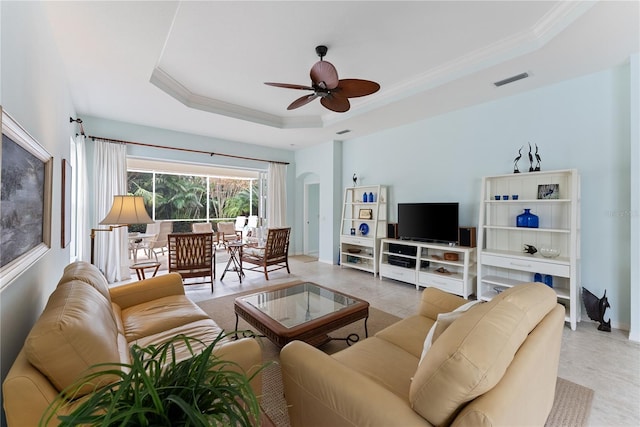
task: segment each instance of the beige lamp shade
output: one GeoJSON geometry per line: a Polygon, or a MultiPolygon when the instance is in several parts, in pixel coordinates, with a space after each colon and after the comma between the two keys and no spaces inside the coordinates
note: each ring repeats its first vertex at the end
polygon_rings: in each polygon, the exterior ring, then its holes
{"type": "Polygon", "coordinates": [[[113,204],[110,211],[100,223],[102,225],[140,224],[144,224],[155,223],[148,215],[144,205],[144,201],[142,196],[116,195],[114,197],[113,204]]]}

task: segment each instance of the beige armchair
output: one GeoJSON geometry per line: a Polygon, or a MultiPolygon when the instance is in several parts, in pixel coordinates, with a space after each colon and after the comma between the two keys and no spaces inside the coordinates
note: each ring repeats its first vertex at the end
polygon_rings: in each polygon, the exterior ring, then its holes
{"type": "Polygon", "coordinates": [[[267,237],[265,247],[248,247],[243,249],[241,261],[244,270],[260,271],[264,272],[266,280],[269,280],[268,273],[280,269],[286,268],[288,273],[290,274],[288,262],[288,253],[290,233],[291,227],[286,228],[272,228],[268,229],[267,237]],[[245,268],[243,263],[253,264],[255,266],[245,268]]]}

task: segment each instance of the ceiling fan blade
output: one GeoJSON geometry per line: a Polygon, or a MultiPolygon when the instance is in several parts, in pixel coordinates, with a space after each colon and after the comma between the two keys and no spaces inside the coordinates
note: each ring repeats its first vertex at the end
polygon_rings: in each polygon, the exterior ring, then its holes
{"type": "Polygon", "coordinates": [[[326,89],[333,89],[337,87],[339,83],[338,75],[336,70],[334,66],[330,63],[326,61],[317,61],[311,69],[310,74],[311,79],[314,85],[318,85],[323,81],[326,89]]]}
{"type": "Polygon", "coordinates": [[[314,94],[306,95],[297,99],[290,104],[287,108],[287,110],[292,110],[298,108],[307,104],[319,96],[315,92],[314,94]]]}
{"type": "Polygon", "coordinates": [[[340,79],[337,89],[342,97],[351,98],[357,97],[366,96],[376,92],[380,89],[380,85],[377,83],[372,81],[357,79],[340,79]]]}
{"type": "Polygon", "coordinates": [[[321,104],[328,109],[333,111],[342,113],[348,111],[350,108],[350,104],[348,99],[339,94],[331,93],[321,99],[321,104]]]}
{"type": "Polygon", "coordinates": [[[263,84],[267,85],[277,87],[293,89],[306,90],[314,90],[314,88],[309,86],[294,84],[280,83],[266,82],[263,84]]]}

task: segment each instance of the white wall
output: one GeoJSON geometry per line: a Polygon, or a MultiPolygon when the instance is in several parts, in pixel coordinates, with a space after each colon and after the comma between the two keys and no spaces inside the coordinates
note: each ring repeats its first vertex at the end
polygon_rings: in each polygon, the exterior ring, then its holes
{"type": "MultiPolygon", "coordinates": [[[[60,244],[61,222],[60,218],[61,200],[61,158],[69,159],[70,137],[75,131],[75,127],[69,123],[69,117],[75,115],[69,94],[63,67],[59,60],[56,47],[52,40],[51,31],[40,3],[0,2],[1,71],[0,75],[2,91],[0,102],[5,110],[19,123],[54,157],[53,168],[51,248],[47,253],[0,292],[0,361],[1,381],[5,377],[33,324],[40,314],[50,294],[54,290],[63,268],[69,262],[69,249],[62,249],[60,244]]],[[[6,424],[2,412],[2,425],[6,424]]]]}
{"type": "Polygon", "coordinates": [[[311,173],[319,177],[320,207],[319,231],[320,235],[319,244],[319,261],[332,264],[337,263],[338,257],[339,235],[339,227],[341,211],[342,183],[342,142],[331,141],[302,150],[296,151],[295,157],[296,171],[296,226],[299,231],[297,235],[302,237],[303,217],[303,208],[302,204],[305,178],[311,173]]]}
{"type": "MultiPolygon", "coordinates": [[[[519,147],[530,142],[539,146],[543,170],[577,168],[582,178],[582,251],[581,284],[600,297],[606,288],[611,307],[610,314],[614,327],[628,329],[630,320],[630,159],[630,128],[629,65],[553,85],[504,99],[468,108],[343,143],[343,186],[350,185],[350,177],[355,171],[365,184],[386,184],[390,186],[390,219],[397,219],[397,203],[415,201],[460,201],[460,225],[477,225],[481,176],[510,173],[519,147]]],[[[519,165],[521,171],[528,171],[528,165],[524,155],[519,165]]]]}
{"type": "Polygon", "coordinates": [[[630,105],[630,151],[631,173],[631,195],[630,218],[631,222],[630,273],[631,292],[630,299],[631,309],[629,339],[640,342],[640,56],[636,54],[630,58],[630,94],[631,98],[630,105]]]}

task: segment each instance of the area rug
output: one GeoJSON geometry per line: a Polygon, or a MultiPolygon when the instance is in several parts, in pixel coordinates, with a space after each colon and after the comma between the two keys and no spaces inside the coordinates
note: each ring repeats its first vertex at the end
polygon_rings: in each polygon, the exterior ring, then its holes
{"type": "MultiPolygon", "coordinates": [[[[555,401],[545,427],[576,427],[587,426],[593,398],[594,391],[588,388],[564,379],[558,378],[556,386],[555,401]]],[[[277,427],[289,427],[289,421],[283,391],[282,377],[279,363],[279,348],[265,338],[256,338],[260,342],[263,352],[263,358],[265,362],[272,362],[263,371],[263,385],[262,408],[277,427]]],[[[226,331],[235,331],[235,315],[233,305],[234,299],[239,296],[257,292],[257,290],[216,298],[197,303],[218,325],[226,331]]],[[[371,307],[367,327],[370,336],[401,319],[398,317],[375,308],[371,307]]],[[[361,320],[328,334],[335,338],[345,337],[354,332],[364,339],[364,321],[361,320]]],[[[346,342],[338,340],[333,340],[319,348],[330,355],[347,347],[346,342]]],[[[248,330],[252,328],[241,318],[238,325],[238,330],[248,330]]]]}
{"type": "Polygon", "coordinates": [[[294,259],[300,262],[306,263],[310,262],[314,262],[318,261],[318,257],[311,256],[305,255],[296,255],[294,256],[290,256],[291,259],[294,259]]]}

